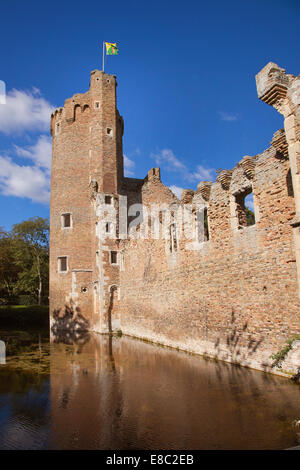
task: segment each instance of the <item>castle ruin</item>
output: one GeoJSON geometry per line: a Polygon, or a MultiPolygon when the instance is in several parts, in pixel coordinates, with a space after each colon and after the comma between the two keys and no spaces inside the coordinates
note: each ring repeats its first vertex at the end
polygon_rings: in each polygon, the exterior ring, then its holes
{"type": "MultiPolygon", "coordinates": [[[[122,142],[124,124],[116,105],[116,77],[97,70],[92,71],[89,91],[66,100],[64,107],[56,109],[51,115],[51,132],[53,139],[50,233],[50,319],[52,333],[66,329],[71,335],[82,329],[105,333],[120,330],[126,334],[176,348],[271,372],[271,355],[282,348],[286,341],[299,333],[300,291],[300,77],[295,77],[273,63],[268,63],[256,76],[258,97],[284,116],[284,129],[275,132],[269,148],[259,155],[243,157],[233,169],[219,171],[216,182],[200,182],[196,191],[184,190],[180,201],[161,181],[159,168],[152,168],[144,179],[124,177],[122,142]],[[250,226],[244,198],[253,193],[255,219],[250,226]]],[[[297,373],[300,365],[300,342],[296,340],[283,365],[282,371],[287,374],[297,373]]]]}

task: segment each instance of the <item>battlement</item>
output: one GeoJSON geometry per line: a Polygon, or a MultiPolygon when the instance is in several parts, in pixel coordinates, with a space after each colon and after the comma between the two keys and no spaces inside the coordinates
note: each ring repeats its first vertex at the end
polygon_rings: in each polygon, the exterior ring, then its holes
{"type": "MultiPolygon", "coordinates": [[[[96,115],[96,119],[104,111],[102,107],[107,107],[116,102],[116,88],[117,84],[115,75],[110,75],[99,70],[95,70],[91,72],[89,88],[87,92],[79,94],[79,93],[74,94],[71,98],[65,100],[64,106],[56,109],[51,115],[51,122],[50,131],[52,136],[60,135],[60,133],[65,127],[63,123],[72,123],[76,120],[80,120],[86,111],[90,111],[96,115]]],[[[124,124],[121,116],[117,112],[118,116],[118,122],[123,130],[124,124]]]]}

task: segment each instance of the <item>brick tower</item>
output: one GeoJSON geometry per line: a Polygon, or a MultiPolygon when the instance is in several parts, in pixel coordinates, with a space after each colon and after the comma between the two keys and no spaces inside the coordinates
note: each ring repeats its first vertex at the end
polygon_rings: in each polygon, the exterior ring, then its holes
{"type": "Polygon", "coordinates": [[[123,178],[123,159],[122,148],[123,120],[116,107],[116,77],[95,69],[91,74],[89,91],[83,94],[76,94],[71,98],[66,100],[64,107],[56,109],[51,115],[51,132],[53,140],[51,185],[50,236],[50,313],[52,329],[59,324],[74,328],[85,327],[105,332],[110,326],[106,315],[114,296],[114,308],[117,312],[119,268],[118,240],[112,234],[116,235],[117,225],[113,216],[110,224],[108,214],[118,214],[118,195],[123,178]],[[110,232],[111,237],[99,237],[100,231],[110,232]]]}

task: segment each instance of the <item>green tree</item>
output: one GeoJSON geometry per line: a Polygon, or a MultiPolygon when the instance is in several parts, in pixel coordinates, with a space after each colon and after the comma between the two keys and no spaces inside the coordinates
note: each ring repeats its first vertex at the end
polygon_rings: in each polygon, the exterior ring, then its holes
{"type": "Polygon", "coordinates": [[[38,305],[41,305],[42,295],[46,296],[48,294],[49,266],[49,221],[40,217],[34,217],[13,226],[12,232],[15,263],[18,268],[18,274],[17,289],[19,293],[23,292],[32,295],[37,298],[38,305]]]}
{"type": "Polygon", "coordinates": [[[19,276],[20,269],[15,262],[14,241],[12,236],[10,233],[6,232],[0,226],[0,297],[5,299],[9,301],[10,300],[17,295],[17,288],[19,276]]]}
{"type": "Polygon", "coordinates": [[[246,206],[245,209],[247,224],[247,226],[250,226],[255,224],[255,216],[253,211],[246,206]]]}

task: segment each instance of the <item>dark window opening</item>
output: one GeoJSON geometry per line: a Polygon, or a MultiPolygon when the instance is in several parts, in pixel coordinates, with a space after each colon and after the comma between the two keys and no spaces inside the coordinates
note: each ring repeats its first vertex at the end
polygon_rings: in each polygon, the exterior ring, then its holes
{"type": "Polygon", "coordinates": [[[208,211],[206,207],[204,209],[204,241],[208,241],[209,239],[209,233],[208,216],[208,211]]]}
{"type": "Polygon", "coordinates": [[[63,226],[64,228],[71,227],[71,214],[69,213],[67,213],[62,215],[62,220],[63,226]]]}
{"type": "Polygon", "coordinates": [[[290,168],[288,172],[287,171],[286,181],[288,196],[294,197],[293,185],[291,173],[291,172],[290,168]]]}
{"type": "Polygon", "coordinates": [[[254,204],[253,197],[252,189],[250,188],[239,194],[235,195],[237,213],[238,221],[238,228],[240,229],[244,227],[251,226],[255,224],[254,204]]]}
{"type": "Polygon", "coordinates": [[[60,257],[58,258],[59,262],[59,271],[62,272],[66,272],[67,270],[67,257],[60,257]]]}
{"type": "Polygon", "coordinates": [[[106,224],[106,233],[110,233],[111,231],[111,224],[112,223],[108,222],[106,224]]]}
{"type": "Polygon", "coordinates": [[[107,128],[107,135],[111,135],[112,133],[112,129],[111,128],[107,128]]]}
{"type": "Polygon", "coordinates": [[[117,264],[117,252],[115,251],[111,251],[110,253],[111,257],[110,258],[111,264],[117,264]]]}
{"type": "Polygon", "coordinates": [[[174,224],[170,225],[170,252],[174,252],[177,251],[177,239],[176,226],[177,225],[174,224]]]}
{"type": "Polygon", "coordinates": [[[60,132],[60,123],[56,123],[56,131],[55,132],[57,136],[60,132]]]}
{"type": "Polygon", "coordinates": [[[109,204],[108,205],[112,204],[112,196],[106,195],[105,198],[105,204],[109,204]]]}

